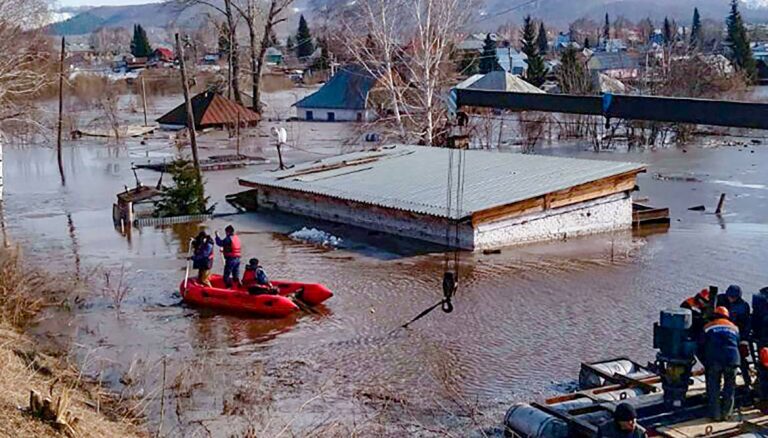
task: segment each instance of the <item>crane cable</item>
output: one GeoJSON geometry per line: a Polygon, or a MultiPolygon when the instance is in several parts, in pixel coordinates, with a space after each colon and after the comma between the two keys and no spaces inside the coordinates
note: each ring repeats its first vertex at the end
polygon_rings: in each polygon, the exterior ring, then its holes
{"type": "Polygon", "coordinates": [[[426,309],[410,321],[402,325],[401,328],[406,328],[439,307],[446,313],[451,313],[454,309],[452,299],[458,291],[460,259],[459,252],[461,247],[460,234],[460,219],[463,207],[466,162],[464,149],[450,148],[448,156],[446,206],[446,217],[447,223],[445,236],[446,248],[454,247],[453,251],[446,250],[444,258],[444,271],[442,284],[443,298],[432,306],[426,309]],[[454,207],[454,166],[456,175],[455,208],[454,207]],[[453,229],[453,236],[450,234],[453,229]],[[458,158],[454,157],[458,153],[458,158]]]}

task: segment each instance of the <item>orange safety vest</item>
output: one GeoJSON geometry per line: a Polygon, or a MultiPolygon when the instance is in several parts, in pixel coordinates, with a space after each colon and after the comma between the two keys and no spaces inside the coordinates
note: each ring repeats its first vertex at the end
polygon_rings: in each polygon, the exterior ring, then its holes
{"type": "Polygon", "coordinates": [[[241,244],[238,236],[236,235],[229,236],[230,241],[230,245],[226,245],[224,248],[224,256],[227,258],[232,258],[241,257],[241,244]]]}

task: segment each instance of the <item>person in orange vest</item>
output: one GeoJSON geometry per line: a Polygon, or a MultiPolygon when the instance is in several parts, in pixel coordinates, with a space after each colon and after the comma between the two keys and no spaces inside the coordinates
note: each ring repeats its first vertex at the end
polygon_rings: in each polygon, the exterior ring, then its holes
{"type": "Polygon", "coordinates": [[[735,400],[736,378],[736,370],[741,363],[739,347],[740,336],[738,326],[729,320],[730,316],[727,308],[720,306],[715,309],[712,320],[704,326],[703,340],[704,350],[704,363],[706,379],[706,392],[710,417],[716,421],[728,420],[732,416],[735,400]]]}
{"type": "Polygon", "coordinates": [[[209,278],[215,255],[213,241],[209,235],[204,231],[201,231],[193,241],[192,245],[194,252],[191,258],[193,264],[193,268],[198,270],[197,282],[205,286],[212,287],[209,278]]]}
{"type": "Polygon", "coordinates": [[[239,237],[235,234],[235,230],[232,225],[228,225],[225,229],[226,236],[223,240],[219,237],[218,232],[215,232],[215,241],[217,245],[223,248],[223,254],[225,259],[225,263],[223,275],[224,282],[227,288],[232,288],[234,283],[240,284],[240,277],[239,273],[241,253],[241,245],[239,237]]]}

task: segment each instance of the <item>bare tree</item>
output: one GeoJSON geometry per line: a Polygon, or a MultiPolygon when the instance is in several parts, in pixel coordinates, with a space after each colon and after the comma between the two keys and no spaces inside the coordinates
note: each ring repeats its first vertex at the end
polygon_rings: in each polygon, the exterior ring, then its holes
{"type": "Polygon", "coordinates": [[[287,19],[284,13],[294,0],[235,0],[232,5],[245,21],[249,35],[250,72],[252,83],[252,105],[255,110],[260,111],[261,107],[260,93],[261,89],[261,77],[263,72],[264,58],[267,50],[270,46],[270,36],[277,25],[287,19]]]}
{"type": "Polygon", "coordinates": [[[227,32],[228,46],[228,85],[231,92],[231,97],[237,102],[242,104],[242,97],[240,91],[239,81],[240,75],[239,48],[239,44],[237,34],[237,28],[240,16],[233,7],[233,0],[223,0],[223,2],[219,2],[215,0],[177,0],[182,7],[191,7],[197,5],[202,5],[207,6],[222,14],[224,16],[227,32]]]}
{"type": "Polygon", "coordinates": [[[0,53],[4,54],[0,58],[0,124],[16,121],[32,122],[28,116],[33,109],[29,98],[48,86],[55,77],[50,68],[56,58],[42,32],[34,29],[39,29],[45,24],[48,14],[47,3],[43,0],[0,0],[0,53]]]}
{"type": "Polygon", "coordinates": [[[394,122],[397,131],[404,140],[412,140],[429,145],[440,143],[447,133],[448,113],[443,97],[450,81],[453,68],[450,58],[450,51],[459,37],[459,31],[468,20],[473,10],[471,2],[456,0],[363,0],[354,4],[358,11],[345,24],[348,36],[346,45],[353,58],[377,79],[377,84],[387,95],[386,109],[393,114],[394,120],[383,119],[384,122],[394,122]]]}

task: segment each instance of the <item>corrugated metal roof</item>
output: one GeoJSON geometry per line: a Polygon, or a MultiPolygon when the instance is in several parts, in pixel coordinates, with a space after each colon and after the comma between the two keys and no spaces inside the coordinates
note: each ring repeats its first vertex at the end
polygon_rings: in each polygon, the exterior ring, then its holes
{"type": "MultiPolygon", "coordinates": [[[[215,92],[207,91],[194,96],[191,100],[196,129],[236,124],[238,120],[243,124],[251,125],[257,123],[260,119],[259,114],[215,92]]],[[[158,119],[158,124],[187,126],[187,114],[185,104],[183,103],[158,119]]]]}
{"type": "Polygon", "coordinates": [[[294,106],[301,108],[346,109],[356,110],[365,109],[368,95],[376,81],[366,70],[358,66],[348,66],[341,69],[325,84],[316,92],[296,102],[294,106]]]}
{"type": "Polygon", "coordinates": [[[629,172],[644,170],[643,164],[589,160],[472,150],[462,152],[465,163],[464,198],[461,211],[447,211],[448,166],[449,156],[453,154],[454,162],[458,161],[460,152],[455,150],[415,146],[398,145],[374,151],[352,153],[300,165],[285,171],[269,172],[243,178],[243,182],[325,196],[407,211],[456,219],[465,218],[476,212],[511,204],[586,183],[629,172]]]}

